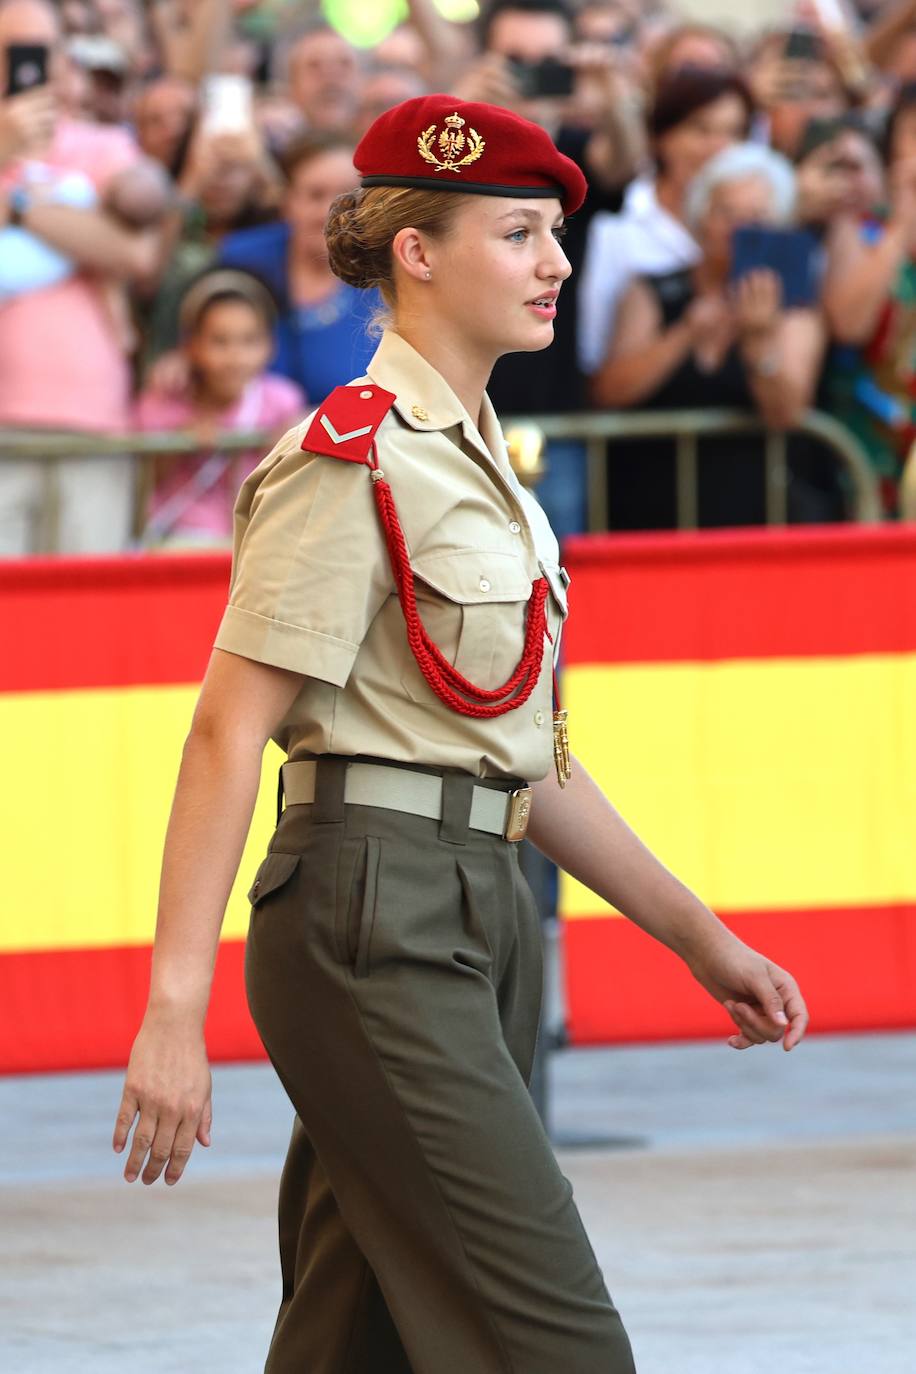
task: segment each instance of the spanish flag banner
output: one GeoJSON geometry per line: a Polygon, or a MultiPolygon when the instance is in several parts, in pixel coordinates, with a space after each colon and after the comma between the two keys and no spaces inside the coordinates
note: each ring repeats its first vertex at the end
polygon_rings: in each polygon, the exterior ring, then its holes
{"type": "MultiPolygon", "coordinates": [[[[821,528],[582,538],[567,545],[571,614],[565,634],[564,706],[568,707],[573,748],[630,824],[667,865],[705,900],[741,938],[796,974],[810,1004],[813,1031],[916,1026],[916,530],[912,527],[821,528]]],[[[724,1034],[730,1022],[674,955],[572,880],[562,880],[560,894],[569,1035],[578,1043],[724,1034]]]]}
{"type": "MultiPolygon", "coordinates": [[[[566,559],[573,577],[563,688],[575,748],[637,831],[744,938],[797,974],[811,1002],[815,1030],[914,1025],[916,1011],[916,530],[844,529],[571,540],[566,559]]],[[[0,1072],[122,1065],[145,1006],[163,840],[183,743],[228,587],[229,561],[225,554],[0,562],[0,732],[4,761],[0,815],[5,863],[0,920],[0,1072]]],[[[560,885],[570,1038],[584,1042],[721,1034],[727,1020],[673,955],[575,883],[560,885]]],[[[279,751],[270,745],[255,817],[223,928],[207,1032],[214,1059],[253,1058],[263,1053],[245,1006],[242,970],[248,887],[274,825],[279,751]]]]}
{"type": "MultiPolygon", "coordinates": [[[[0,811],[5,859],[0,925],[0,1072],[111,1066],[125,1063],[145,1006],[164,836],[182,749],[228,588],[230,561],[220,553],[123,558],[47,559],[0,563],[0,729],[4,762],[0,811]]],[[[275,823],[278,750],[269,744],[253,823],[225,919],[207,1028],[208,1048],[215,1059],[243,1059],[264,1055],[245,1003],[242,961],[249,912],[245,896],[275,823]]]]}

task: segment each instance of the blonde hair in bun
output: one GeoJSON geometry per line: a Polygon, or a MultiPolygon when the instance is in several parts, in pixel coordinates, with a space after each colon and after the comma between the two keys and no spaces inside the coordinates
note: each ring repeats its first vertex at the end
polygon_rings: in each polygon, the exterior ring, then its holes
{"type": "Polygon", "coordinates": [[[396,292],[391,248],[394,237],[403,228],[412,227],[434,238],[445,238],[451,228],[457,209],[466,197],[451,191],[431,191],[420,188],[381,186],[355,189],[340,196],[333,202],[324,228],[331,269],[337,277],[349,285],[362,289],[377,287],[389,310],[396,307],[396,292]]]}

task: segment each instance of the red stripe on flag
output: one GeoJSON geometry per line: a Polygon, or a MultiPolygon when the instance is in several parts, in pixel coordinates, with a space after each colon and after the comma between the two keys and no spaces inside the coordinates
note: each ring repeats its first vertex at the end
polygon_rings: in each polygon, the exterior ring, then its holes
{"type": "Polygon", "coordinates": [[[808,657],[916,651],[916,527],[845,526],[646,535],[592,535],[567,540],[563,558],[571,574],[570,617],[564,633],[565,664],[646,661],[695,661],[737,658],[808,657]]]}
{"type": "MultiPolygon", "coordinates": [[[[145,946],[3,955],[0,959],[0,1073],[54,1071],[119,1067],[125,1065],[146,1006],[151,950],[145,946]]],[[[247,1009],[243,975],[244,940],[224,940],[219,947],[206,1032],[211,1057],[216,1061],[263,1059],[264,1052],[247,1009]]]]}
{"type": "Polygon", "coordinates": [[[230,559],[226,552],[183,555],[144,555],[107,558],[0,560],[0,691],[14,692],[200,682],[228,594],[230,559]]]}
{"type": "MultiPolygon", "coordinates": [[[[916,908],[908,905],[794,912],[746,912],[722,916],[731,930],[749,944],[795,976],[810,1009],[812,1030],[836,1032],[916,1026],[916,908]]],[[[626,919],[614,917],[568,919],[562,925],[569,1037],[573,1044],[663,1040],[727,1035],[734,1029],[727,1014],[694,979],[681,960],[626,919]]]]}
{"type": "MultiPolygon", "coordinates": [[[[129,947],[0,956],[0,1072],[33,1072],[124,1066],[146,1005],[150,948],[129,947]]],[[[794,973],[808,1001],[814,1032],[886,1029],[916,1026],[916,907],[900,907],[743,913],[725,917],[734,933],[794,973]]],[[[709,997],[672,953],[623,918],[595,917],[563,922],[570,1038],[573,1044],[629,1042],[728,1036],[731,1023],[725,1012],[709,997]]],[[[229,940],[220,944],[207,1027],[208,1047],[213,1061],[261,1059],[265,1056],[247,1009],[243,977],[244,940],[229,940]]]]}

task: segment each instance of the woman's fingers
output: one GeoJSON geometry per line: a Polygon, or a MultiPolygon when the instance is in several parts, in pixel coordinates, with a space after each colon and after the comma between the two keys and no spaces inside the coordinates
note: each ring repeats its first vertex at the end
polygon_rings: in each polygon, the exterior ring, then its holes
{"type": "Polygon", "coordinates": [[[724,1004],[744,1037],[752,1044],[762,1044],[774,1039],[781,1039],[782,1031],[775,1034],[766,1018],[747,1003],[728,1000],[724,1004]]]}
{"type": "Polygon", "coordinates": [[[203,1110],[196,1132],[196,1138],[202,1146],[209,1147],[211,1143],[212,1113],[212,1099],[208,1097],[203,1110]]]}
{"type": "MultiPolygon", "coordinates": [[[[124,1177],[129,1182],[135,1181],[142,1171],[142,1182],[148,1185],[154,1183],[165,1169],[165,1183],[175,1184],[182,1177],[196,1140],[209,1147],[212,1118],[212,1107],[209,1098],[202,1108],[189,1108],[181,1114],[154,1107],[141,1107],[131,1149],[124,1171],[124,1177]]],[[[131,1109],[130,1094],[126,1093],[117,1119],[115,1135],[115,1149],[122,1149],[137,1110],[136,1099],[131,1109]]]]}
{"type": "Polygon", "coordinates": [[[164,1180],[167,1185],[172,1185],[178,1182],[182,1175],[189,1159],[195,1142],[196,1134],[196,1121],[192,1118],[184,1117],[181,1122],[175,1135],[164,1180]]]}
{"type": "Polygon", "coordinates": [[[786,997],[785,1004],[785,1009],[789,1019],[789,1028],[784,1040],[784,1050],[791,1050],[803,1038],[809,1023],[809,1016],[805,1002],[793,979],[792,989],[786,997]]]}
{"type": "Polygon", "coordinates": [[[129,1182],[135,1181],[138,1176],[155,1139],[157,1127],[157,1117],[147,1106],[141,1106],[139,1119],[134,1132],[130,1153],[124,1171],[124,1177],[129,1182]]]}
{"type": "Polygon", "coordinates": [[[154,1183],[170,1159],[179,1123],[178,1114],[164,1114],[159,1117],[155,1134],[147,1162],[142,1175],[142,1182],[147,1185],[154,1183]]]}
{"type": "Polygon", "coordinates": [[[136,1095],[129,1089],[125,1087],[117,1114],[113,1138],[113,1149],[118,1153],[123,1151],[131,1128],[136,1117],[139,1105],[136,1095]]]}

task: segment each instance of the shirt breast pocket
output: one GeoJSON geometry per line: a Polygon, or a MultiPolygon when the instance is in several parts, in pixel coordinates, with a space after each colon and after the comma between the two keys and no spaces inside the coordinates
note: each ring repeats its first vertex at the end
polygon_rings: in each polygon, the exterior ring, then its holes
{"type": "MultiPolygon", "coordinates": [[[[431,639],[455,668],[476,685],[486,688],[496,688],[510,676],[523,652],[527,607],[533,583],[518,555],[475,548],[464,548],[416,556],[411,559],[418,612],[431,639]]],[[[427,702],[435,699],[416,662],[405,634],[401,681],[406,694],[414,701],[427,702]]]]}

